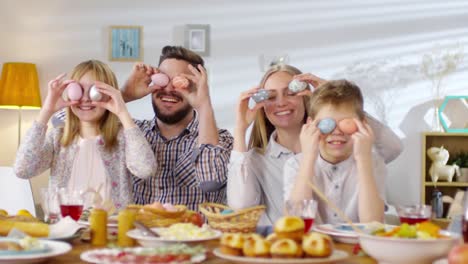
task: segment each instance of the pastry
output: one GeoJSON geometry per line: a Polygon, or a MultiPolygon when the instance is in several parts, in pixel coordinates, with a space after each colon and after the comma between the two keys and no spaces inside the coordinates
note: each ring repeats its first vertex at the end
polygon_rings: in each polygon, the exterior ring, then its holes
{"type": "Polygon", "coordinates": [[[303,252],[301,246],[291,239],[286,239],[282,238],[284,239],[279,239],[271,245],[270,252],[272,257],[275,258],[298,258],[302,257],[303,252]]]}
{"type": "Polygon", "coordinates": [[[274,232],[277,234],[278,238],[287,238],[292,239],[298,242],[301,242],[305,231],[305,226],[304,222],[301,218],[294,216],[283,216],[282,218],[278,219],[275,223],[274,228],[274,232]]]}
{"type": "Polygon", "coordinates": [[[327,235],[315,232],[311,232],[304,235],[302,243],[302,248],[304,252],[307,257],[327,257],[331,255],[333,251],[333,243],[330,237],[327,235]]]}
{"type": "Polygon", "coordinates": [[[263,238],[263,237],[257,234],[250,234],[245,236],[243,247],[243,253],[245,256],[252,257],[261,257],[266,258],[270,256],[270,249],[271,243],[263,238]]]}
{"type": "Polygon", "coordinates": [[[224,254],[238,256],[242,256],[243,254],[244,235],[240,233],[224,233],[220,241],[220,251],[224,254]]]}

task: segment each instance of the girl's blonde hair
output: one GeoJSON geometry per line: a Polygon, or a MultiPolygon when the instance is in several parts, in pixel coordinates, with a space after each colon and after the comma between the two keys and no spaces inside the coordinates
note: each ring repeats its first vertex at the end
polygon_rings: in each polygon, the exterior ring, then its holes
{"type": "MultiPolygon", "coordinates": [[[[274,125],[269,121],[265,114],[263,109],[257,112],[253,125],[252,133],[249,140],[248,149],[255,148],[259,152],[263,154],[265,151],[269,141],[271,135],[275,129],[274,125]]],[[[277,64],[279,65],[272,66],[264,75],[260,83],[260,88],[264,88],[265,84],[269,77],[275,73],[280,72],[286,72],[292,75],[297,75],[302,73],[300,70],[290,65],[282,64],[277,64]]],[[[305,108],[304,123],[307,118],[307,111],[309,108],[309,97],[305,95],[303,100],[305,108]]]]}
{"type": "MultiPolygon", "coordinates": [[[[71,80],[79,81],[86,73],[91,73],[95,79],[95,80],[103,82],[118,89],[117,79],[115,75],[108,65],[98,60],[89,60],[81,63],[76,66],[71,73],[71,80]]],[[[105,151],[110,151],[117,143],[117,136],[120,126],[118,116],[107,110],[100,119],[99,128],[101,134],[104,142],[105,151]]],[[[70,107],[66,107],[66,117],[64,129],[64,132],[61,139],[61,143],[64,147],[68,146],[79,136],[80,122],[79,118],[71,111],[70,107]]]]}

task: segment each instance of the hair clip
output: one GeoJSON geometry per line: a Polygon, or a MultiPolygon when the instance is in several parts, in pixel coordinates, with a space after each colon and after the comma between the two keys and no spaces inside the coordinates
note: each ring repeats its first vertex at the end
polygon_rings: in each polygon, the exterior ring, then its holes
{"type": "Polygon", "coordinates": [[[306,89],[308,85],[306,82],[295,79],[294,79],[289,83],[288,88],[289,90],[294,93],[298,93],[306,89]]]}
{"type": "Polygon", "coordinates": [[[152,75],[151,78],[153,84],[160,87],[166,87],[169,82],[169,78],[166,74],[162,73],[156,73],[152,75]]]}
{"type": "Polygon", "coordinates": [[[177,89],[186,89],[189,85],[189,80],[186,78],[182,76],[175,76],[172,81],[172,85],[177,89]]]}
{"type": "Polygon", "coordinates": [[[89,93],[89,98],[93,101],[100,101],[102,98],[102,93],[101,93],[98,91],[96,86],[94,85],[90,88],[89,93]]]}

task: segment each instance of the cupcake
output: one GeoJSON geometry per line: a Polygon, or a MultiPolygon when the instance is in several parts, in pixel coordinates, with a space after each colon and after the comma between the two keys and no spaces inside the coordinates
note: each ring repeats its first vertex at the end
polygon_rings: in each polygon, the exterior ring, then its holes
{"type": "Polygon", "coordinates": [[[304,252],[307,257],[327,257],[331,255],[333,250],[333,243],[330,237],[327,235],[315,232],[312,232],[304,235],[302,243],[302,248],[304,252]]]}
{"type": "Polygon", "coordinates": [[[240,233],[224,233],[220,241],[220,251],[224,254],[238,256],[242,256],[243,254],[244,235],[240,233]]]}
{"type": "Polygon", "coordinates": [[[305,226],[304,222],[301,218],[294,216],[284,216],[276,221],[274,227],[274,231],[277,235],[278,238],[287,238],[292,239],[298,242],[301,242],[305,231],[305,226]]]}
{"type": "Polygon", "coordinates": [[[283,238],[279,239],[272,244],[270,250],[271,256],[274,258],[298,258],[302,257],[303,254],[301,246],[291,239],[287,239],[283,238]]]}

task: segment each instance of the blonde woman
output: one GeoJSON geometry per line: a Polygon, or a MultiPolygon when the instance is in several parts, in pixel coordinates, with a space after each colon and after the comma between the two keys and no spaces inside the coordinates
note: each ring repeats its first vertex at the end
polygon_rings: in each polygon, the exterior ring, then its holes
{"type": "Polygon", "coordinates": [[[17,176],[21,178],[31,178],[50,168],[50,175],[49,186],[99,193],[103,200],[111,201],[117,209],[121,208],[132,202],[132,188],[131,175],[142,178],[149,178],[155,173],[156,165],[154,155],[143,134],[133,121],[126,107],[119,90],[116,78],[109,66],[97,60],[88,60],[77,65],[72,71],[70,80],[64,80],[64,74],[50,81],[48,85],[48,94],[37,118],[27,133],[18,151],[14,168],[17,176]],[[66,106],[66,118],[64,128],[55,128],[47,133],[47,124],[52,115],[66,106]],[[69,83],[76,83],[82,88],[83,94],[78,101],[67,101],[62,98],[62,94],[69,83]],[[101,101],[92,101],[89,92],[93,85],[102,96],[101,101]]]}
{"type": "MultiPolygon", "coordinates": [[[[227,195],[229,206],[236,209],[262,204],[266,205],[267,209],[260,222],[261,225],[272,225],[283,213],[283,190],[284,186],[283,177],[283,167],[288,159],[301,152],[299,137],[303,124],[307,121],[308,98],[312,91],[310,89],[296,94],[289,92],[288,85],[294,79],[304,81],[316,88],[327,81],[309,73],[303,74],[299,69],[289,65],[276,65],[266,72],[261,81],[259,86],[242,93],[239,99],[234,136],[234,147],[231,153],[228,176],[227,195]],[[256,105],[253,109],[248,109],[248,100],[260,88],[272,91],[273,97],[256,105]],[[248,146],[246,144],[246,130],[254,122],[248,146]]],[[[401,140],[389,129],[374,119],[366,116],[376,135],[376,142],[374,146],[386,162],[393,160],[402,152],[401,140]]]]}

